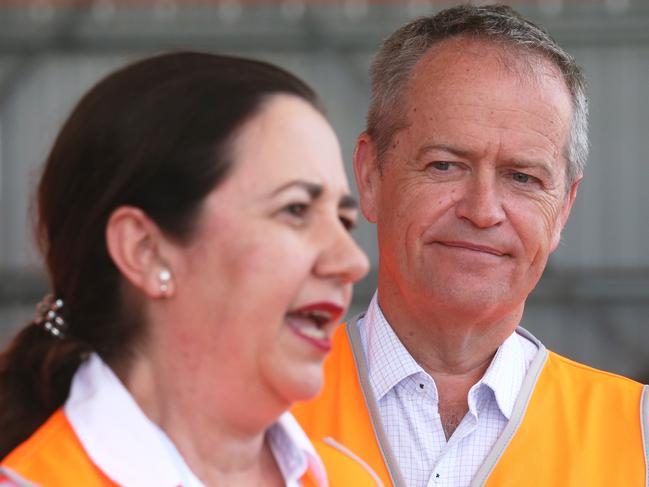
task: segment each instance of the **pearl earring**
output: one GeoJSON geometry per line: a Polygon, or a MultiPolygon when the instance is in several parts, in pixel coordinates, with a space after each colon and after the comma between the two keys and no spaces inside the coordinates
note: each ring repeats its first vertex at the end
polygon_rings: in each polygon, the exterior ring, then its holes
{"type": "Polygon", "coordinates": [[[169,286],[171,279],[171,275],[170,271],[166,269],[162,269],[159,273],[160,289],[161,294],[166,297],[169,291],[169,286]]]}

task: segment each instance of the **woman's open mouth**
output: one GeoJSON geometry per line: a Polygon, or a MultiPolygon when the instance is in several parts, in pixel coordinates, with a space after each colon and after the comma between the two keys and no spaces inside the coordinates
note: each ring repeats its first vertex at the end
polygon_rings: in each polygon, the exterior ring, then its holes
{"type": "Polygon", "coordinates": [[[336,326],[344,311],[344,308],[336,304],[329,302],[319,302],[306,305],[290,311],[286,315],[285,321],[294,333],[301,338],[320,350],[326,353],[330,351],[331,347],[331,336],[336,326]]]}

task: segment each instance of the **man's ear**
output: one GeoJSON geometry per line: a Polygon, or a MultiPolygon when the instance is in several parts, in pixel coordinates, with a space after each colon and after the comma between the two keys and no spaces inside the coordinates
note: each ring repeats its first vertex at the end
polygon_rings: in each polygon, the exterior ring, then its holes
{"type": "Polygon", "coordinates": [[[353,162],[356,181],[359,192],[361,210],[366,219],[372,223],[376,223],[377,219],[377,208],[381,177],[376,147],[375,143],[367,133],[363,132],[358,138],[353,157],[353,162]]]}
{"type": "Polygon", "coordinates": [[[171,270],[168,266],[162,254],[165,243],[164,237],[156,224],[140,209],[128,206],[121,206],[111,214],[105,230],[108,252],[116,266],[124,277],[135,287],[151,298],[165,298],[173,295],[174,288],[171,270]]]}
{"type": "Polygon", "coordinates": [[[580,178],[573,182],[567,194],[564,199],[563,205],[559,214],[551,247],[551,252],[554,252],[558,246],[560,242],[561,233],[567,222],[576,197],[577,191],[582,179],[580,178]]]}

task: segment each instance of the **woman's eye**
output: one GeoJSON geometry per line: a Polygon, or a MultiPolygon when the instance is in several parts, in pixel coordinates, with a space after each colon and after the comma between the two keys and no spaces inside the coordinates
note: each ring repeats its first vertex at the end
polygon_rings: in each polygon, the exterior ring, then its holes
{"type": "Polygon", "coordinates": [[[356,220],[352,218],[342,215],[339,218],[341,222],[345,229],[349,231],[353,230],[356,226],[356,220]]]}
{"type": "Polygon", "coordinates": [[[284,211],[295,217],[302,217],[307,212],[308,208],[308,204],[304,203],[293,203],[288,205],[284,209],[284,211]]]}

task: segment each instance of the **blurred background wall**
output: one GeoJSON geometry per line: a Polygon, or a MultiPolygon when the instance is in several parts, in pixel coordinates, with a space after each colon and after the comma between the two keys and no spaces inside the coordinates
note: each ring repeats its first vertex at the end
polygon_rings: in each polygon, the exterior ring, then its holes
{"type": "MultiPolygon", "coordinates": [[[[362,0],[307,2],[300,0],[269,1],[79,0],[0,0],[0,344],[31,318],[34,305],[49,287],[33,244],[30,207],[41,165],[60,125],[82,93],[105,74],[127,62],[166,50],[191,49],[243,55],[270,61],[295,72],[315,87],[326,103],[329,116],[341,140],[349,176],[353,179],[350,161],[356,135],[363,129],[369,94],[367,67],[381,40],[400,25],[414,17],[438,10],[454,2],[381,2],[362,0]]],[[[531,0],[507,2],[546,28],[583,66],[590,84],[592,156],[560,249],[555,253],[538,288],[529,299],[523,324],[552,349],[589,364],[649,381],[649,77],[649,3],[645,0],[531,0]]],[[[352,312],[361,311],[373,294],[377,260],[374,228],[363,223],[355,235],[372,259],[373,271],[357,288],[352,312]]]]}

